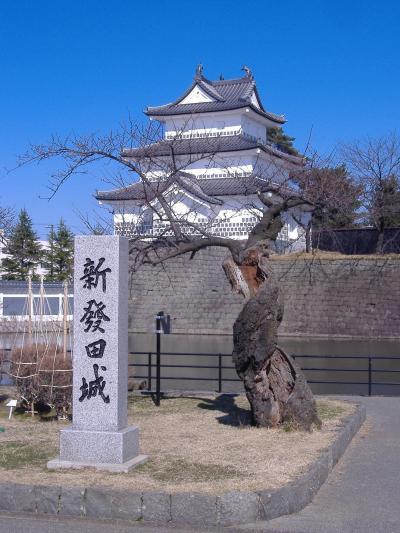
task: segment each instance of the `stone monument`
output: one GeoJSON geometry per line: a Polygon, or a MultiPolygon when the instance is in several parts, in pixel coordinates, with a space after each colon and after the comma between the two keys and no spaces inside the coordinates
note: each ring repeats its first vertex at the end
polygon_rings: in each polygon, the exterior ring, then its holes
{"type": "Polygon", "coordinates": [[[60,431],[60,456],[47,464],[49,469],[90,467],[117,472],[125,472],[146,461],[147,457],[139,454],[139,429],[135,426],[127,427],[128,331],[128,239],[117,236],[77,236],[75,240],[74,285],[73,370],[73,422],[71,427],[60,431]]]}

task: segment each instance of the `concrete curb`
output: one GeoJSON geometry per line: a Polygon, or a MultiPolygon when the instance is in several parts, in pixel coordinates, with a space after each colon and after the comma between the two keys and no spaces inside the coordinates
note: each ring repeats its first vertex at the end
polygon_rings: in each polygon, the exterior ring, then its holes
{"type": "Polygon", "coordinates": [[[355,412],[345,418],[339,433],[333,443],[312,463],[307,471],[282,488],[271,490],[267,489],[255,492],[231,492],[220,495],[213,495],[201,493],[185,493],[169,494],[161,492],[123,492],[105,489],[49,486],[34,486],[15,484],[0,484],[0,511],[24,512],[79,517],[109,518],[161,525],[182,525],[206,527],[239,525],[270,519],[300,511],[311,501],[367,417],[365,405],[357,404],[355,412]]]}

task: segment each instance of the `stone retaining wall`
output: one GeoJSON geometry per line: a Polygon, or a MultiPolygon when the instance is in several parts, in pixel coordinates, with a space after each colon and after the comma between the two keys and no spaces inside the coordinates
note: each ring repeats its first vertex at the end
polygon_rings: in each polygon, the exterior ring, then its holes
{"type": "MultiPolygon", "coordinates": [[[[355,257],[335,259],[301,259],[275,258],[272,262],[275,273],[281,281],[285,304],[285,316],[280,328],[280,336],[334,336],[366,338],[400,338],[400,257],[387,258],[383,256],[359,259],[355,257]]],[[[233,323],[242,306],[242,298],[232,292],[223,272],[221,265],[226,252],[220,248],[201,251],[191,261],[188,256],[176,258],[156,267],[144,266],[130,277],[130,332],[153,332],[155,314],[162,310],[171,314],[173,333],[192,334],[231,334],[233,323]]]]}

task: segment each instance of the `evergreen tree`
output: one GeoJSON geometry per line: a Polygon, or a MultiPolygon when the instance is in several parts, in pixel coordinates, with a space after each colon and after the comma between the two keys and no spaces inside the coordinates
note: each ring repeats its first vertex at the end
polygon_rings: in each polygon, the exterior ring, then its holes
{"type": "Polygon", "coordinates": [[[41,246],[37,239],[37,235],[33,229],[32,221],[25,209],[21,209],[16,225],[11,230],[6,248],[6,252],[10,257],[5,258],[2,263],[3,275],[3,279],[14,280],[26,280],[29,274],[33,275],[33,279],[39,278],[34,272],[41,259],[42,253],[41,246]]]}
{"type": "Polygon", "coordinates": [[[267,140],[277,146],[277,148],[286,153],[296,156],[300,156],[300,154],[294,146],[293,143],[295,138],[287,135],[283,132],[282,128],[268,128],[267,133],[267,140]]]}
{"type": "Polygon", "coordinates": [[[72,233],[68,228],[62,218],[58,225],[56,232],[52,226],[48,237],[49,243],[49,247],[46,253],[46,257],[48,273],[46,277],[47,281],[60,281],[69,280],[72,278],[73,266],[73,257],[74,237],[72,233]]]}

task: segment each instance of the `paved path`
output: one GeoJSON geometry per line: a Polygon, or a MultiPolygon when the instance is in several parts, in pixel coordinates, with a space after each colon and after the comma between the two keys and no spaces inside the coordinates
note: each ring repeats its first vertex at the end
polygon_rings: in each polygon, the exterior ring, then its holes
{"type": "Polygon", "coordinates": [[[120,522],[116,520],[101,520],[60,517],[60,518],[42,515],[38,516],[26,515],[19,515],[12,513],[0,513],[0,533],[192,533],[200,533],[187,527],[183,529],[179,528],[173,529],[160,526],[130,525],[125,522],[120,522]]]}
{"type": "Polygon", "coordinates": [[[236,528],[236,532],[244,530],[283,533],[400,533],[400,398],[389,398],[373,397],[371,398],[357,398],[367,406],[367,420],[348,448],[311,504],[297,514],[279,518],[266,523],[236,528]]]}
{"type": "MultiPolygon", "coordinates": [[[[224,531],[239,532],[248,531],[276,533],[400,533],[400,398],[356,398],[367,405],[367,422],[353,440],[349,447],[311,504],[297,514],[276,519],[269,522],[231,528],[224,531]]],[[[171,533],[171,529],[160,527],[130,526],[84,519],[60,519],[48,517],[19,516],[2,514],[0,518],[0,533],[141,533],[171,533]]],[[[176,533],[194,531],[188,528],[172,530],[176,533]]]]}

